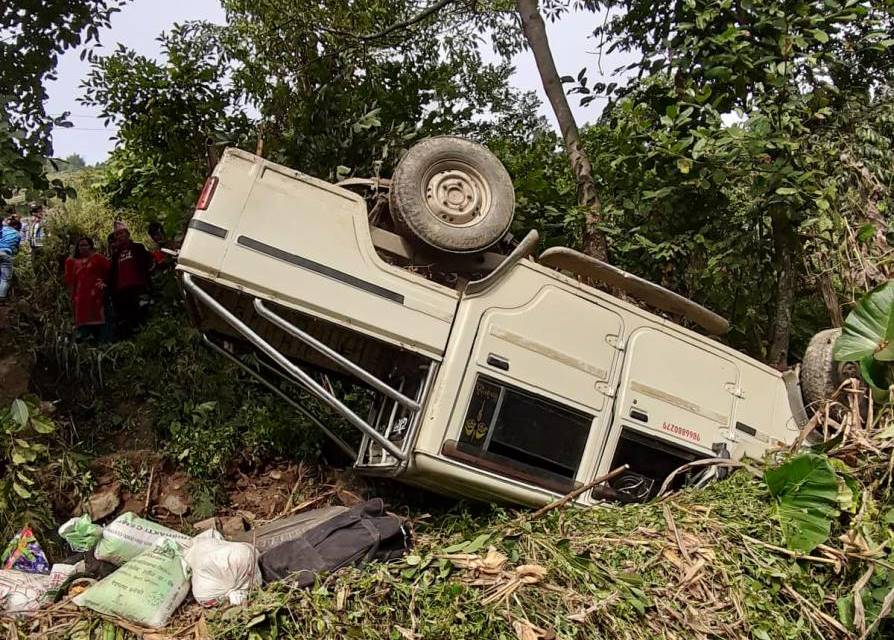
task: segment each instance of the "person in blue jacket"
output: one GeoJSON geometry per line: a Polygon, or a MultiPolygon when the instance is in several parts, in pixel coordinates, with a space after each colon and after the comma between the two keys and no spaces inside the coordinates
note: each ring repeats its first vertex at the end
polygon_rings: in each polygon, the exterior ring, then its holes
{"type": "Polygon", "coordinates": [[[21,241],[21,233],[20,235],[21,224],[19,220],[10,218],[0,228],[0,303],[7,299],[13,275],[13,257],[18,251],[21,241]]]}

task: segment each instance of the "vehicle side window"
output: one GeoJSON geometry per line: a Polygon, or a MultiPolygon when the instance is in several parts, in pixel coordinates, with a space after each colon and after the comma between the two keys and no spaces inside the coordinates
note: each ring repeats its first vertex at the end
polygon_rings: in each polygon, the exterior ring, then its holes
{"type": "Polygon", "coordinates": [[[588,437],[593,417],[584,413],[571,409],[553,401],[484,377],[478,376],[457,446],[459,452],[498,464],[520,473],[505,473],[528,481],[532,478],[546,480],[536,483],[553,488],[572,488],[588,437]]]}

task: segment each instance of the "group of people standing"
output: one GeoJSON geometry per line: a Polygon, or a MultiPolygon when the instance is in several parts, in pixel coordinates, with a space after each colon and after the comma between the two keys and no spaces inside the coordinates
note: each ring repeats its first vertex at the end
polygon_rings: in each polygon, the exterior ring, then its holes
{"type": "MultiPolygon", "coordinates": [[[[114,337],[127,338],[143,323],[149,301],[148,296],[152,274],[167,269],[172,263],[170,256],[163,251],[166,241],[162,226],[156,222],[149,225],[149,234],[156,246],[151,252],[143,244],[132,240],[130,231],[123,221],[114,222],[114,229],[107,239],[108,253],[99,252],[92,237],[82,236],[75,241],[72,255],[64,259],[64,281],[72,303],[76,337],[108,340],[114,337]]],[[[8,300],[12,283],[14,258],[24,242],[30,247],[33,260],[42,252],[47,234],[44,226],[43,211],[32,208],[32,217],[22,220],[11,211],[0,227],[0,304],[8,300]]]]}
{"type": "Polygon", "coordinates": [[[76,242],[73,256],[65,260],[65,282],[71,296],[74,312],[74,323],[78,338],[108,339],[112,336],[127,338],[143,323],[148,302],[147,297],[152,272],[164,267],[170,259],[160,250],[164,240],[160,225],[150,225],[150,234],[158,245],[157,249],[151,252],[141,243],[132,240],[128,227],[122,222],[116,222],[114,230],[108,237],[109,256],[97,252],[93,239],[81,236],[76,242]]]}

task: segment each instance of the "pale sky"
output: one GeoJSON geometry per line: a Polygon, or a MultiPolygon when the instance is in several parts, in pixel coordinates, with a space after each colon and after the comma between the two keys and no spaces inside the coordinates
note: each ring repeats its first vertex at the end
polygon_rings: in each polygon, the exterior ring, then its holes
{"type": "MultiPolygon", "coordinates": [[[[54,135],[54,153],[57,158],[78,152],[90,164],[104,160],[115,144],[110,138],[115,129],[106,129],[97,115],[99,111],[78,104],[77,99],[83,92],[79,85],[89,69],[89,64],[79,58],[80,50],[72,50],[62,57],[58,70],[58,80],[48,86],[47,112],[55,116],[70,110],[73,128],[55,130],[54,135]]],[[[112,27],[100,34],[105,50],[111,51],[119,42],[143,55],[157,57],[160,52],[156,37],[175,23],[200,18],[223,24],[224,13],[217,0],[134,0],[112,18],[112,27]]],[[[576,76],[581,67],[587,66],[590,83],[610,80],[599,75],[596,65],[597,42],[591,37],[591,32],[599,19],[593,14],[571,13],[558,23],[546,25],[559,74],[576,76]]],[[[514,86],[526,90],[535,90],[543,103],[541,110],[554,124],[530,51],[524,51],[514,59],[516,71],[512,79],[514,86]]],[[[596,100],[584,109],[578,106],[579,96],[568,96],[579,124],[597,119],[605,100],[596,100]]],[[[629,55],[603,57],[602,68],[607,75],[615,68],[630,61],[629,55]]]]}

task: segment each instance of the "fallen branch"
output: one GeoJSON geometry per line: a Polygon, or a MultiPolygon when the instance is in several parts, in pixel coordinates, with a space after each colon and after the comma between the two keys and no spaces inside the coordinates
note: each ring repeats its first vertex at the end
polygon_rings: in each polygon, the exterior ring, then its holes
{"type": "Polygon", "coordinates": [[[673,535],[676,542],[683,556],[687,562],[691,562],[691,558],[688,549],[684,544],[672,514],[667,505],[662,505],[662,509],[668,528],[673,535]]]}
{"type": "Polygon", "coordinates": [[[757,544],[781,554],[800,560],[806,560],[836,566],[840,566],[840,561],[836,559],[814,556],[808,554],[804,554],[771,544],[746,535],[742,535],[743,540],[755,544],[757,544]]]}
{"type": "Polygon", "coordinates": [[[548,504],[534,512],[529,519],[533,520],[552,510],[562,507],[573,500],[580,495],[602,483],[612,479],[629,469],[629,465],[625,464],[604,475],[596,478],[591,482],[581,486],[567,494],[563,497],[553,502],[548,504]]]}
{"type": "Polygon", "coordinates": [[[664,481],[655,497],[660,497],[665,494],[672,481],[677,475],[690,469],[702,466],[719,466],[733,468],[741,468],[745,466],[743,463],[730,460],[729,458],[705,458],[707,459],[698,460],[688,463],[674,470],[664,481]]]}
{"type": "Polygon", "coordinates": [[[148,515],[151,501],[153,482],[156,470],[159,465],[161,460],[154,465],[150,471],[146,492],[146,497],[143,508],[142,515],[148,515]]]}
{"type": "Polygon", "coordinates": [[[785,592],[794,597],[797,602],[807,609],[810,613],[824,621],[828,625],[835,629],[846,637],[850,637],[850,632],[834,618],[821,610],[790,586],[786,584],[783,588],[785,592]]]}

